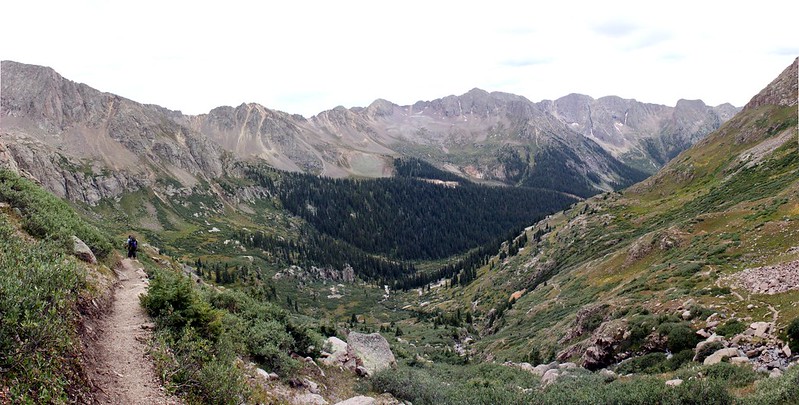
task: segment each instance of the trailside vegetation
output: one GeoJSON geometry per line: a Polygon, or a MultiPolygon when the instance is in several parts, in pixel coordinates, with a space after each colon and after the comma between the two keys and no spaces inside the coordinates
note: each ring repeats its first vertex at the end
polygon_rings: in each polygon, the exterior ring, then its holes
{"type": "Polygon", "coordinates": [[[156,346],[154,352],[157,367],[166,383],[185,396],[190,403],[238,404],[246,401],[250,394],[243,371],[237,364],[238,357],[256,362],[265,370],[287,377],[292,376],[299,363],[289,355],[294,354],[302,357],[318,355],[315,348],[321,347],[321,336],[316,332],[290,319],[285,311],[272,303],[259,301],[240,291],[219,291],[210,287],[198,287],[190,278],[170,269],[150,269],[152,279],[147,294],[141,297],[142,305],[156,322],[156,346]]]}
{"type": "Polygon", "coordinates": [[[7,170],[0,170],[0,201],[7,204],[7,212],[0,208],[0,402],[12,399],[19,403],[60,403],[88,401],[89,393],[80,361],[80,340],[78,334],[79,304],[90,295],[91,286],[87,281],[86,267],[80,264],[71,254],[73,234],[86,240],[98,256],[105,257],[111,252],[110,238],[93,226],[84,221],[64,202],[30,182],[7,170]]]}

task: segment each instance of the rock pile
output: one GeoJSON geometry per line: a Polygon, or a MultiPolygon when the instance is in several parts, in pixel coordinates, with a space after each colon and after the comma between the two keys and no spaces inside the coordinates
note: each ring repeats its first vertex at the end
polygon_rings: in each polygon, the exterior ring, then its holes
{"type": "Polygon", "coordinates": [[[304,282],[317,280],[328,281],[332,281],[348,283],[353,283],[355,279],[354,269],[348,265],[341,270],[334,269],[329,267],[322,268],[313,266],[307,269],[293,265],[276,273],[273,277],[274,280],[285,279],[283,278],[296,279],[304,282]]]}
{"type": "MultiPolygon", "coordinates": [[[[580,372],[587,372],[576,364],[572,362],[566,362],[562,363],[554,362],[533,366],[529,363],[525,362],[521,363],[506,362],[502,364],[509,367],[514,367],[531,373],[540,377],[542,386],[546,386],[552,384],[558,379],[564,376],[580,372]]],[[[598,371],[606,381],[614,381],[618,376],[612,371],[605,369],[598,371]]]]}
{"type": "Polygon", "coordinates": [[[799,289],[799,260],[773,265],[747,269],[732,276],[732,285],[757,294],[766,294],[770,295],[782,293],[791,290],[799,289]]]}
{"type": "Polygon", "coordinates": [[[733,337],[729,340],[714,333],[696,345],[695,352],[698,354],[712,344],[719,348],[702,360],[705,365],[712,365],[726,360],[733,364],[750,365],[757,371],[775,373],[774,369],[780,373],[786,369],[793,358],[793,354],[788,346],[775,336],[776,330],[775,325],[771,322],[754,322],[743,332],[733,337]]]}

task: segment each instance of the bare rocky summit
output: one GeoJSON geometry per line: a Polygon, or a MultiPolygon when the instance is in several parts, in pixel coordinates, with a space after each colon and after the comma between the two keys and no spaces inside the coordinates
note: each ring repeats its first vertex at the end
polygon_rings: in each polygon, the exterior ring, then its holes
{"type": "Polygon", "coordinates": [[[309,118],[270,109],[254,103],[220,107],[194,117],[153,105],[145,105],[65,79],[50,68],[3,60],[0,141],[0,163],[35,179],[59,196],[89,204],[137,190],[155,188],[160,195],[192,194],[196,185],[231,173],[234,161],[258,159],[278,169],[342,177],[391,177],[393,157],[414,156],[471,179],[547,188],[585,196],[637,181],[729,118],[734,106],[709,107],[700,101],[680,101],[676,107],[658,106],[615,97],[593,98],[573,94],[552,102],[535,103],[518,95],[473,89],[466,93],[403,106],[379,99],[366,107],[336,107],[309,118]],[[559,173],[562,179],[552,179],[551,173],[559,173]]]}

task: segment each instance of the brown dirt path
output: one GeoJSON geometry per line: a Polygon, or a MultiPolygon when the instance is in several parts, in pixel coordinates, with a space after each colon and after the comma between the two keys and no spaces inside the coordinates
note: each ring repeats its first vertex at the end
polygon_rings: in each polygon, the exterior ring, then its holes
{"type": "Polygon", "coordinates": [[[139,296],[145,292],[148,284],[146,275],[138,262],[126,258],[115,271],[119,279],[116,289],[111,313],[99,322],[101,333],[95,347],[97,362],[89,372],[91,379],[95,382],[98,389],[97,400],[102,404],[182,404],[179,400],[166,394],[155,372],[152,360],[147,354],[147,345],[151,337],[152,324],[140,304],[139,296]]]}

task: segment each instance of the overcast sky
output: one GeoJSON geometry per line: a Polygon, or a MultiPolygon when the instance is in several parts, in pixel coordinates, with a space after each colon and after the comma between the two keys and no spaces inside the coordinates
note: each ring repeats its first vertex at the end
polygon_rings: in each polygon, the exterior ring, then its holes
{"type": "Polygon", "coordinates": [[[401,105],[467,92],[474,87],[523,95],[533,101],[556,98],[575,92],[597,97],[612,95],[673,106],[679,98],[700,99],[711,105],[729,102],[741,107],[799,55],[799,1],[763,0],[741,4],[724,1],[477,1],[302,1],[177,1],[29,0],[4,1],[0,9],[0,59],[50,66],[67,78],[144,103],[151,103],[192,114],[204,113],[217,106],[256,102],[271,108],[307,116],[338,106],[366,106],[379,97],[401,105]]]}

